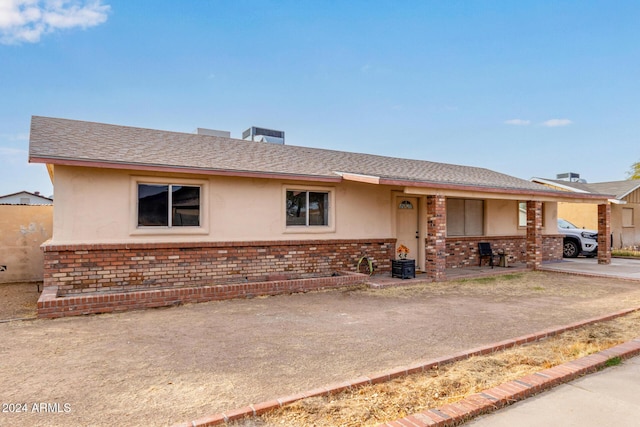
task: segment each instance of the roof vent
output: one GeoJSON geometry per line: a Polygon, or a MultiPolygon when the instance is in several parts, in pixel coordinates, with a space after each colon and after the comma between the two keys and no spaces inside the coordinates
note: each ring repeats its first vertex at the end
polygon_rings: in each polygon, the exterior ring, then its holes
{"type": "Polygon", "coordinates": [[[246,130],[242,134],[242,139],[247,140],[259,142],[267,142],[284,145],[285,135],[284,131],[275,130],[262,128],[253,126],[246,130]]]}
{"type": "Polygon", "coordinates": [[[197,128],[194,133],[198,134],[199,135],[214,136],[219,137],[229,138],[231,137],[231,133],[227,131],[216,130],[212,129],[202,128],[197,128]]]}
{"type": "Polygon", "coordinates": [[[570,172],[568,173],[564,173],[558,174],[556,175],[556,179],[561,180],[572,182],[586,182],[586,180],[580,179],[580,175],[577,173],[570,172]]]}

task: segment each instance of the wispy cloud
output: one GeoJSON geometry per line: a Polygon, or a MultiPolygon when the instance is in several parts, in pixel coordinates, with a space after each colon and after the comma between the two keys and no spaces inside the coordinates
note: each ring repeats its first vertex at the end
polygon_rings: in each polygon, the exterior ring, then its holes
{"type": "Polygon", "coordinates": [[[0,155],[2,156],[6,156],[21,155],[26,154],[26,150],[13,148],[9,147],[0,147],[0,155]]]}
{"type": "Polygon", "coordinates": [[[26,141],[30,138],[28,133],[17,133],[15,134],[0,134],[0,139],[4,139],[10,141],[26,141]]]}
{"type": "Polygon", "coordinates": [[[571,120],[567,119],[551,119],[542,123],[542,126],[551,127],[558,127],[567,126],[573,123],[571,120]]]}
{"type": "Polygon", "coordinates": [[[518,119],[509,119],[511,120],[506,120],[504,123],[509,125],[524,126],[532,124],[530,120],[518,119]]]}
{"type": "Polygon", "coordinates": [[[105,23],[111,6],[102,4],[102,0],[0,0],[0,44],[15,44],[24,42],[33,43],[40,41],[41,36],[61,29],[86,28],[105,23]]]}

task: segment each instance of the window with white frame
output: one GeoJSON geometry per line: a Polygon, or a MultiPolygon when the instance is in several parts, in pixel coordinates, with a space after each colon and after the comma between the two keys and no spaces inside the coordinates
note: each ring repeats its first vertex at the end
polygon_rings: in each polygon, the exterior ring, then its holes
{"type": "Polygon", "coordinates": [[[447,236],[481,236],[484,232],[484,201],[476,199],[461,199],[449,198],[447,201],[447,236]]]}
{"type": "Polygon", "coordinates": [[[632,208],[622,208],[622,226],[625,227],[633,227],[634,225],[634,209],[632,208]]]}
{"type": "MultiPolygon", "coordinates": [[[[518,202],[518,227],[527,227],[527,202],[518,202]]],[[[542,226],[544,227],[546,219],[545,210],[545,203],[542,203],[542,210],[541,208],[542,216],[542,226]]]]}
{"type": "Polygon", "coordinates": [[[518,205],[518,226],[521,227],[526,227],[527,225],[527,203],[525,202],[519,202],[518,205]]]}
{"type": "Polygon", "coordinates": [[[137,227],[199,227],[201,223],[201,187],[192,185],[145,183],[137,183],[137,227]]]}
{"type": "Polygon", "coordinates": [[[328,191],[316,191],[298,190],[286,189],[286,226],[299,226],[303,227],[324,226],[329,226],[329,201],[330,199],[328,191]]]}

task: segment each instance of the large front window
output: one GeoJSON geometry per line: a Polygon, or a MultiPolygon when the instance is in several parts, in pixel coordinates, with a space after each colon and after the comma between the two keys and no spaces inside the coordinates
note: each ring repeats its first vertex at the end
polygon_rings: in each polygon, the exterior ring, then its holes
{"type": "Polygon", "coordinates": [[[479,236],[483,235],[484,213],[484,201],[475,199],[452,199],[447,199],[447,236],[479,236]]]}
{"type": "Polygon", "coordinates": [[[138,184],[138,227],[165,227],[200,226],[200,187],[172,184],[138,184]]]}
{"type": "Polygon", "coordinates": [[[286,226],[329,226],[329,192],[319,192],[299,190],[286,190],[286,226]]]}

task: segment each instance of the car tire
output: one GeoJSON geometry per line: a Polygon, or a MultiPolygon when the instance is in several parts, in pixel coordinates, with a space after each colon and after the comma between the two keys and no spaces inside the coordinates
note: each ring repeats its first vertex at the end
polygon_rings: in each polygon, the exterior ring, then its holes
{"type": "Polygon", "coordinates": [[[578,245],[575,241],[571,240],[565,240],[563,246],[563,257],[568,258],[576,258],[579,254],[579,249],[578,245]]]}

